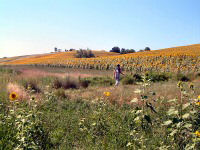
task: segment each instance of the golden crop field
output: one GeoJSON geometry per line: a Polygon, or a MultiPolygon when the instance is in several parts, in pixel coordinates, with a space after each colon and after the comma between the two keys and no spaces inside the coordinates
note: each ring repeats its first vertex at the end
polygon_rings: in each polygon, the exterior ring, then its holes
{"type": "Polygon", "coordinates": [[[140,52],[128,54],[119,55],[115,53],[99,51],[93,51],[96,57],[94,58],[74,58],[75,51],[69,52],[64,52],[42,55],[28,58],[30,57],[11,60],[12,61],[0,61],[0,64],[5,65],[20,65],[29,64],[34,65],[34,64],[54,66],[60,66],[72,68],[93,69],[102,69],[106,70],[115,68],[116,64],[121,64],[125,70],[141,72],[146,71],[163,71],[176,72],[181,70],[183,72],[198,72],[200,65],[200,44],[196,44],[192,45],[184,46],[179,47],[169,48],[159,50],[155,50],[144,52],[140,52]]]}

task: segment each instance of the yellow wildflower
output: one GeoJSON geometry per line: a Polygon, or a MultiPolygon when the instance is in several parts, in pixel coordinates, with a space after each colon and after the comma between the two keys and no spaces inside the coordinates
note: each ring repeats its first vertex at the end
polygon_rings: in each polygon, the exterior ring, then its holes
{"type": "Polygon", "coordinates": [[[196,105],[200,106],[200,101],[195,103],[197,104],[196,105]]]}
{"type": "Polygon", "coordinates": [[[198,131],[196,131],[195,134],[196,136],[200,137],[200,132],[198,131]]]}
{"type": "Polygon", "coordinates": [[[200,100],[200,94],[198,97],[198,100],[200,100]]]}
{"type": "Polygon", "coordinates": [[[9,99],[12,101],[16,100],[18,97],[18,95],[14,92],[13,92],[9,95],[9,99]]]}
{"type": "Polygon", "coordinates": [[[109,95],[110,97],[110,92],[104,92],[104,95],[108,97],[109,95]]]}

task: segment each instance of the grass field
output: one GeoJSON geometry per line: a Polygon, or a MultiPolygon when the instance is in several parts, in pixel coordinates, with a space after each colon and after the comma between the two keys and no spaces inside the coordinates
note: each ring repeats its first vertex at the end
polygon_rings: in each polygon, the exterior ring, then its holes
{"type": "Polygon", "coordinates": [[[156,149],[165,150],[180,149],[194,149],[198,150],[200,147],[200,106],[199,99],[200,87],[199,83],[200,79],[199,75],[183,74],[185,75],[164,73],[164,74],[149,72],[145,74],[137,74],[137,78],[129,71],[124,72],[126,75],[122,77],[121,84],[117,87],[114,86],[113,71],[79,69],[36,66],[8,66],[0,68],[0,143],[0,149],[67,149],[145,149],[149,150],[156,149]]]}

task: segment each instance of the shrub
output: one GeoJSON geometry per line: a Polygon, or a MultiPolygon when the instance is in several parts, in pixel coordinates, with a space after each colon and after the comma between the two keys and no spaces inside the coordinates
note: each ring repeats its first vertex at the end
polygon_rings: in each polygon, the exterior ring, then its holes
{"type": "Polygon", "coordinates": [[[64,89],[59,89],[55,91],[55,95],[60,98],[65,98],[63,99],[68,98],[68,95],[66,94],[64,89]]]}
{"type": "Polygon", "coordinates": [[[55,79],[53,85],[52,86],[53,88],[58,89],[62,88],[65,89],[77,89],[79,87],[78,83],[74,80],[73,80],[68,77],[65,79],[58,79],[57,77],[56,81],[55,79]]]}
{"type": "Polygon", "coordinates": [[[179,81],[187,82],[190,81],[189,77],[187,77],[187,76],[180,73],[178,73],[176,77],[176,80],[179,81]]]}
{"type": "Polygon", "coordinates": [[[123,77],[121,81],[123,85],[132,84],[136,83],[135,82],[134,78],[131,76],[126,76],[124,77],[123,77]]]}
{"type": "Polygon", "coordinates": [[[36,81],[30,80],[32,81],[25,81],[23,84],[23,85],[25,88],[25,89],[29,90],[34,93],[40,93],[41,91],[39,87],[37,85],[36,81]]]}
{"type": "Polygon", "coordinates": [[[79,80],[79,83],[80,87],[87,88],[89,85],[89,81],[85,80],[79,80]]]}
{"type": "Polygon", "coordinates": [[[113,49],[109,51],[112,52],[120,53],[120,48],[116,46],[112,48],[113,49]]]}
{"type": "Polygon", "coordinates": [[[142,82],[142,76],[139,74],[135,74],[134,73],[133,78],[136,82],[142,82]]]}
{"type": "Polygon", "coordinates": [[[88,58],[95,57],[95,56],[92,52],[91,50],[84,50],[80,49],[79,51],[78,49],[75,55],[76,58],[88,58]]]}
{"type": "Polygon", "coordinates": [[[76,83],[73,79],[72,81],[68,76],[63,82],[62,84],[62,88],[67,89],[77,89],[78,87],[77,81],[76,83]]]}
{"type": "Polygon", "coordinates": [[[53,88],[58,89],[62,87],[62,81],[58,80],[60,79],[55,79],[57,80],[54,80],[53,84],[53,88]]]}
{"type": "Polygon", "coordinates": [[[149,79],[153,82],[168,81],[170,77],[168,74],[164,73],[149,72],[145,74],[147,77],[147,79],[149,79]]]}

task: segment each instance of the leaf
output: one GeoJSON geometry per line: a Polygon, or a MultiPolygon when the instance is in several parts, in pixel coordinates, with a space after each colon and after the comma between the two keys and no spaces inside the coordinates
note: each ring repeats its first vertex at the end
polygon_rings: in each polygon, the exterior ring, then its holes
{"type": "Polygon", "coordinates": [[[179,128],[181,127],[181,122],[180,122],[176,125],[178,129],[179,128]]]}
{"type": "Polygon", "coordinates": [[[178,100],[176,99],[172,99],[167,102],[176,102],[178,100]]]}
{"type": "Polygon", "coordinates": [[[177,115],[178,113],[177,109],[176,111],[175,108],[174,109],[173,107],[169,109],[167,113],[169,115],[177,115]]]}
{"type": "Polygon", "coordinates": [[[184,110],[185,109],[189,106],[190,106],[190,103],[187,103],[183,105],[182,109],[184,110]]]}
{"type": "Polygon", "coordinates": [[[192,114],[194,114],[198,112],[194,110],[189,112],[192,114]]]}
{"type": "Polygon", "coordinates": [[[185,128],[190,129],[191,129],[192,126],[193,125],[188,123],[184,125],[185,128]]]}
{"type": "Polygon", "coordinates": [[[173,136],[175,135],[173,134],[175,134],[179,131],[176,129],[174,130],[168,135],[173,136]]]}
{"type": "Polygon", "coordinates": [[[190,117],[190,115],[191,114],[187,113],[181,116],[183,117],[181,118],[186,119],[190,117]]]}
{"type": "Polygon", "coordinates": [[[173,123],[172,122],[171,120],[170,120],[166,121],[162,124],[167,126],[173,123]]]}
{"type": "Polygon", "coordinates": [[[135,114],[139,114],[142,113],[142,110],[137,110],[135,114]]]}
{"type": "Polygon", "coordinates": [[[140,117],[139,116],[135,118],[134,121],[136,121],[140,120],[140,117]]]}
{"type": "Polygon", "coordinates": [[[134,103],[138,102],[138,99],[136,98],[133,99],[129,102],[134,103]]]}

